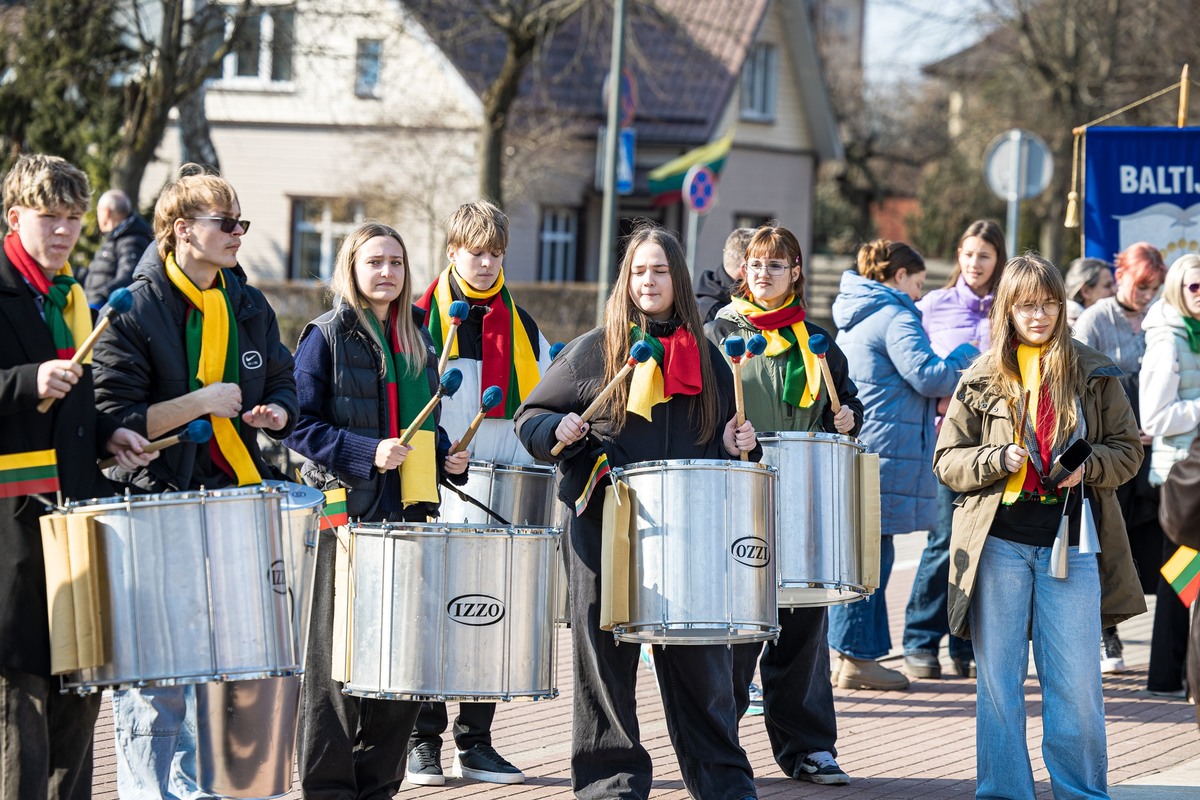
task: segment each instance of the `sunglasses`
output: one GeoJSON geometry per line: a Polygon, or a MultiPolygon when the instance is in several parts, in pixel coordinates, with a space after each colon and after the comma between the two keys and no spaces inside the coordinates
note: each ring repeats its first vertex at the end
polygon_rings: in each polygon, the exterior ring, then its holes
{"type": "Polygon", "coordinates": [[[239,220],[231,217],[213,216],[198,216],[189,218],[193,220],[204,220],[217,221],[220,223],[219,227],[222,232],[228,234],[233,233],[235,229],[240,226],[243,234],[247,233],[251,223],[249,220],[239,220]]]}
{"type": "Polygon", "coordinates": [[[1192,294],[1200,294],[1200,283],[1191,283],[1184,286],[1187,291],[1192,294]]]}

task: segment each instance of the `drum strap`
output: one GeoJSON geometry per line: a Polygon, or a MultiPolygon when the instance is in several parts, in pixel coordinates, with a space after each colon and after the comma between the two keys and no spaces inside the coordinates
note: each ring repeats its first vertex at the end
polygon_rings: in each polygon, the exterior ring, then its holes
{"type": "Polygon", "coordinates": [[[511,525],[511,523],[496,512],[480,501],[463,491],[446,480],[442,480],[441,485],[451,491],[464,501],[482,510],[503,525],[511,525]]]}
{"type": "Polygon", "coordinates": [[[636,495],[626,482],[617,479],[613,486],[605,488],[600,576],[600,628],[607,631],[618,625],[629,622],[630,617],[631,577],[634,573],[633,554],[631,546],[632,533],[637,521],[636,495]]]}

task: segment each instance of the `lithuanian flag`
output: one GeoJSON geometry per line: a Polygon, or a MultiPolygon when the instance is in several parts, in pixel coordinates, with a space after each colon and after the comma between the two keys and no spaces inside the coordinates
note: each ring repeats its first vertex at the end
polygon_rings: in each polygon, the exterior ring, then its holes
{"type": "Polygon", "coordinates": [[[596,461],[582,492],[575,502],[575,511],[577,516],[581,515],[587,506],[598,485],[610,472],[610,466],[606,454],[602,452],[596,461]]]}
{"type": "Polygon", "coordinates": [[[1190,548],[1181,546],[1161,569],[1161,573],[1177,594],[1184,605],[1190,607],[1200,593],[1200,552],[1190,548]]]}
{"type": "Polygon", "coordinates": [[[681,200],[684,178],[691,167],[701,164],[708,166],[714,173],[719,175],[723,167],[733,141],[734,132],[731,130],[727,135],[715,141],[694,149],[660,166],[648,173],[648,182],[652,205],[656,207],[669,206],[681,200]]]}
{"type": "Polygon", "coordinates": [[[52,449],[4,455],[0,456],[0,497],[12,497],[37,493],[46,493],[57,492],[60,487],[56,459],[56,451],[52,449]]]}
{"type": "Polygon", "coordinates": [[[345,487],[324,492],[325,498],[325,504],[321,517],[320,530],[327,530],[348,524],[347,495],[345,487]]]}

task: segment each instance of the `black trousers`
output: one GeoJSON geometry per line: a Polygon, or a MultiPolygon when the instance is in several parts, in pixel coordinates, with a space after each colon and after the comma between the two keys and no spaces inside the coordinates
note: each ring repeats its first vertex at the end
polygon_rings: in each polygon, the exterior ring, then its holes
{"type": "MultiPolygon", "coordinates": [[[[1153,691],[1176,691],[1182,688],[1187,654],[1190,623],[1190,612],[1164,578],[1159,573],[1156,591],[1156,603],[1152,628],[1152,634],[1147,683],[1147,689],[1153,691]]],[[[1164,536],[1162,540],[1162,562],[1164,565],[1177,549],[1176,545],[1164,536]]]]}
{"type": "Polygon", "coordinates": [[[749,706],[748,687],[758,664],[763,694],[763,717],[776,762],[787,776],[793,777],[800,762],[810,752],[827,751],[836,756],[837,733],[827,640],[828,618],[826,607],[779,609],[780,635],[777,642],[768,642],[764,652],[760,643],[733,646],[733,683],[739,720],[749,706]]]}
{"type": "Polygon", "coordinates": [[[101,701],[100,693],[87,695],[59,694],[59,678],[33,674],[0,666],[0,800],[86,800],[92,793],[92,750],[94,729],[101,701]]]}
{"type": "MultiPolygon", "coordinates": [[[[617,644],[612,634],[599,628],[601,527],[598,521],[576,517],[570,526],[569,545],[570,616],[573,643],[574,695],[571,767],[574,793],[579,800],[646,799],[652,783],[652,759],[640,742],[636,702],[636,681],[641,649],[635,644],[617,644]]],[[[654,648],[655,666],[668,730],[688,793],[699,800],[738,800],[756,796],[751,766],[738,740],[737,715],[731,680],[733,665],[730,649],[724,646],[676,645],[654,648]]]]}
{"type": "Polygon", "coordinates": [[[390,800],[397,792],[404,777],[406,746],[421,703],[416,702],[368,699],[342,694],[342,684],[331,679],[335,555],[339,545],[334,531],[321,531],[319,535],[310,626],[301,697],[301,710],[297,738],[297,759],[302,791],[306,800],[390,800]]]}
{"type": "MultiPolygon", "coordinates": [[[[457,750],[464,751],[477,744],[491,744],[491,728],[496,709],[495,702],[460,702],[458,715],[455,720],[453,734],[457,750]]],[[[442,736],[448,725],[447,704],[440,702],[422,703],[412,735],[412,746],[422,743],[432,743],[441,746],[442,736]]]]}

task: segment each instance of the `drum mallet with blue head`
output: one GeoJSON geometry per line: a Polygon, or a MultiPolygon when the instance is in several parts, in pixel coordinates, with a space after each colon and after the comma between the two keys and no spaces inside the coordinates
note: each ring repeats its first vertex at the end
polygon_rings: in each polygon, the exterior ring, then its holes
{"type": "Polygon", "coordinates": [[[438,369],[439,375],[444,373],[457,334],[457,330],[469,313],[471,307],[464,301],[458,300],[451,303],[448,310],[448,315],[450,319],[450,326],[445,339],[438,369]]]}
{"type": "MultiPolygon", "coordinates": [[[[206,420],[198,419],[192,421],[179,433],[149,442],[143,449],[144,453],[155,452],[180,443],[189,443],[202,444],[208,442],[212,434],[211,423],[206,420]]],[[[99,467],[105,470],[118,464],[116,458],[109,458],[100,462],[99,467]]]]}
{"type": "Polygon", "coordinates": [[[747,354],[746,359],[747,361],[756,356],[763,355],[767,346],[767,341],[765,337],[760,334],[756,333],[747,340],[746,345],[747,354]]]}
{"type": "Polygon", "coordinates": [[[565,346],[565,342],[557,342],[550,346],[549,351],[549,355],[552,360],[556,358],[559,353],[563,350],[565,346]]]}
{"type": "MultiPolygon", "coordinates": [[[[606,399],[625,378],[628,374],[637,364],[644,363],[652,357],[652,348],[644,341],[638,341],[632,345],[629,357],[626,362],[614,377],[602,390],[580,416],[582,422],[588,422],[599,409],[606,399]]],[[[557,456],[568,446],[566,442],[559,441],[551,450],[552,455],[557,456]]]]}
{"type": "MultiPolygon", "coordinates": [[[[101,313],[91,333],[77,349],[71,360],[72,365],[80,364],[90,352],[101,334],[106,330],[113,316],[121,314],[127,311],[131,308],[133,300],[130,291],[123,287],[115,290],[110,294],[107,305],[101,313]]],[[[37,409],[40,413],[46,413],[55,402],[55,398],[45,398],[38,404],[37,409]]]]}
{"type": "Polygon", "coordinates": [[[405,431],[400,439],[399,444],[407,446],[428,417],[444,397],[452,397],[460,387],[463,379],[461,371],[457,368],[449,368],[441,377],[437,391],[434,395],[409,426],[405,427],[405,431]]]}
{"type": "Polygon", "coordinates": [[[488,412],[500,404],[503,398],[502,390],[497,386],[490,386],[482,394],[480,409],[458,443],[452,447],[449,454],[453,455],[466,449],[472,439],[485,416],[488,412]]]}
{"type": "MultiPolygon", "coordinates": [[[[736,425],[740,428],[745,421],[744,398],[741,371],[743,358],[746,354],[747,346],[746,342],[741,336],[730,336],[724,340],[724,349],[733,364],[736,417],[736,425]]],[[[748,453],[740,452],[739,458],[744,461],[748,461],[748,453]]]]}
{"type": "Polygon", "coordinates": [[[825,385],[829,395],[831,409],[835,415],[840,412],[841,406],[826,359],[826,354],[829,348],[830,343],[827,337],[822,334],[814,334],[809,339],[809,349],[818,358],[825,385]]]}

